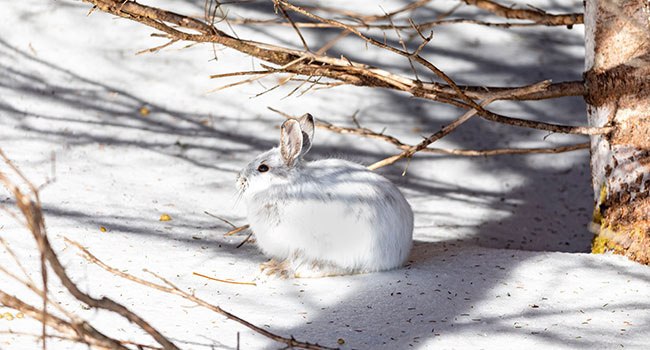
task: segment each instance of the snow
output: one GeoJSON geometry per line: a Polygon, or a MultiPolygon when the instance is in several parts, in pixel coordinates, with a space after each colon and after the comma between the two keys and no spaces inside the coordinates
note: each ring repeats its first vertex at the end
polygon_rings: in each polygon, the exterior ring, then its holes
{"type": "MultiPolygon", "coordinates": [[[[139,51],[165,43],[140,24],[96,12],[87,17],[90,6],[77,1],[26,1],[4,2],[0,14],[0,147],[33,182],[39,185],[52,176],[51,154],[55,154],[55,182],[42,189],[41,196],[49,237],[72,278],[93,297],[107,296],[126,305],[186,349],[235,349],[241,349],[279,348],[283,346],[186,300],[116,277],[78,256],[79,251],[64,242],[63,237],[78,241],[106,264],[152,281],[156,280],[141,269],[149,269],[199,297],[279,335],[345,349],[620,349],[643,349],[650,343],[650,269],[615,255],[588,255],[592,206],[588,152],[578,151],[564,154],[470,158],[417,154],[403,178],[404,161],[379,170],[400,187],[415,211],[415,244],[407,266],[390,272],[316,279],[271,281],[254,286],[220,283],[196,276],[192,273],[250,283],[265,258],[251,243],[236,249],[247,233],[224,237],[231,227],[205,214],[204,210],[242,225],[246,223],[234,186],[236,172],[252,158],[277,143],[281,118],[265,108],[270,106],[297,116],[306,112],[334,124],[350,126],[353,112],[364,126],[414,144],[463,112],[457,109],[412,98],[397,92],[366,88],[340,87],[284,98],[295,84],[252,98],[278,81],[275,77],[209,94],[203,92],[236,80],[209,80],[208,75],[259,67],[248,56],[204,44],[182,49],[178,43],[155,54],[134,55],[139,51]],[[170,215],[171,221],[158,221],[162,214],[170,215]]],[[[573,28],[499,29],[462,25],[439,27],[424,55],[460,83],[499,85],[528,84],[550,77],[556,81],[579,79],[584,63],[583,26],[573,28]]],[[[538,147],[585,142],[586,137],[548,134],[488,123],[477,119],[468,122],[435,146],[461,148],[538,147]]],[[[396,153],[392,145],[355,136],[331,133],[318,129],[310,157],[339,156],[368,164],[396,153]]],[[[490,107],[508,115],[577,125],[586,123],[585,104],[579,97],[522,103],[499,102],[490,107]]],[[[50,293],[62,305],[111,336],[154,344],[148,336],[119,316],[90,309],[68,296],[52,277],[50,293]]],[[[0,232],[37,282],[40,278],[37,250],[28,233],[4,212],[0,216],[0,232]]],[[[410,74],[408,61],[363,45],[350,35],[329,53],[410,74]]],[[[34,349],[38,346],[33,337],[7,334],[3,331],[39,333],[40,325],[30,318],[0,321],[0,349],[34,349]]],[[[238,36],[298,46],[293,30],[256,27],[257,31],[236,27],[238,36]]],[[[203,14],[203,1],[158,1],[149,3],[185,14],[203,14]]],[[[2,289],[38,306],[41,300],[2,274],[2,289]]],[[[552,1],[534,1],[533,5],[557,12],[581,11],[581,0],[562,6],[552,1]]],[[[325,37],[304,33],[313,47],[319,47],[339,32],[327,31],[325,37]]],[[[438,1],[428,7],[433,15],[449,10],[456,1],[438,1]]],[[[85,349],[61,340],[48,340],[48,349],[85,349]]],[[[499,20],[463,5],[456,14],[499,20]]],[[[0,249],[0,265],[19,273],[7,253],[0,249]]],[[[241,6],[231,9],[234,16],[266,9],[241,6]]],[[[401,7],[400,1],[380,1],[386,12],[401,7]]],[[[13,200],[3,193],[0,203],[10,206],[13,200]]],[[[345,2],[367,12],[374,8],[345,2]]],[[[1,313],[17,311],[2,307],[1,313]]]]}

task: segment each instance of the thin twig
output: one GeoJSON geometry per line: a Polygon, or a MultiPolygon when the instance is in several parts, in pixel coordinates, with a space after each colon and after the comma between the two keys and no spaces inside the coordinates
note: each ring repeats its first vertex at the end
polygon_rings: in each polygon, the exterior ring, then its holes
{"type": "Polygon", "coordinates": [[[212,280],[220,282],[233,284],[246,285],[251,285],[256,286],[256,283],[248,282],[240,282],[225,280],[215,278],[211,277],[202,274],[196,273],[198,272],[193,272],[193,275],[195,275],[206,278],[212,280]]]}
{"type": "Polygon", "coordinates": [[[309,52],[310,50],[303,36],[298,28],[287,12],[285,10],[281,4],[279,4],[277,0],[273,0],[274,3],[276,7],[280,11],[282,15],[291,25],[296,32],[300,39],[306,52],[309,52]]]}
{"type": "Polygon", "coordinates": [[[242,231],[249,228],[249,224],[242,226],[234,229],[224,234],[224,236],[230,236],[242,231]]]}
{"type": "Polygon", "coordinates": [[[205,214],[212,217],[217,219],[221,221],[234,228],[236,228],[238,227],[229,221],[216,215],[210,213],[206,211],[204,211],[205,214]]]}
{"type": "Polygon", "coordinates": [[[171,40],[165,44],[155,47],[140,51],[135,54],[138,55],[146,53],[155,53],[166,47],[167,47],[178,41],[180,39],[173,39],[171,40]]]}
{"type": "MultiPolygon", "coordinates": [[[[474,109],[467,112],[463,115],[444,127],[439,131],[428,137],[417,145],[413,146],[399,154],[374,163],[367,167],[368,169],[373,170],[393,163],[403,158],[409,158],[417,152],[427,147],[428,145],[445,136],[453,130],[468,120],[479,111],[474,109]]],[[[486,106],[493,101],[492,100],[488,100],[481,103],[482,106],[486,106]]]]}
{"type": "Polygon", "coordinates": [[[590,142],[573,145],[553,147],[529,148],[506,148],[482,150],[466,150],[450,149],[428,148],[422,151],[434,153],[454,155],[474,157],[481,157],[514,154],[552,154],[568,152],[577,150],[588,149],[590,148],[590,142]]]}
{"type": "Polygon", "coordinates": [[[248,75],[256,75],[265,74],[269,73],[269,70],[263,70],[259,71],[249,71],[233,72],[220,74],[210,75],[209,78],[211,79],[229,77],[233,76],[248,75]]]}
{"type": "Polygon", "coordinates": [[[1,237],[0,238],[0,245],[1,243],[12,258],[17,266],[18,266],[25,277],[31,285],[35,285],[33,280],[31,278],[22,264],[7,242],[1,237]]]}
{"type": "MultiPolygon", "coordinates": [[[[386,14],[387,19],[389,23],[393,28],[404,51],[408,52],[406,45],[398,29],[396,28],[395,27],[391,17],[386,14]]],[[[407,58],[412,71],[414,75],[415,80],[419,82],[420,80],[418,76],[417,71],[415,67],[411,58],[410,54],[407,58]]],[[[419,53],[419,50],[415,51],[419,53]]]]}
{"type": "MultiPolygon", "coordinates": [[[[37,295],[42,298],[43,296],[43,291],[37,288],[31,279],[26,280],[28,281],[23,280],[0,265],[0,271],[21,284],[25,286],[31,290],[37,295]]],[[[61,305],[53,301],[52,298],[50,296],[49,300],[53,302],[49,305],[52,305],[69,318],[73,320],[77,319],[73,314],[64,309],[61,305]]]]}
{"type": "MultiPolygon", "coordinates": [[[[147,345],[125,340],[115,340],[119,343],[125,345],[132,345],[139,349],[164,350],[164,349],[159,347],[147,345]]],[[[39,334],[15,331],[10,329],[5,331],[0,331],[0,334],[6,334],[13,335],[26,336],[38,338],[42,336],[39,334]]],[[[80,339],[76,337],[48,334],[47,337],[53,339],[63,340],[76,343],[80,341],[80,339]]],[[[106,349],[102,346],[98,345],[93,345],[96,347],[102,349],[106,349]]],[[[107,349],[113,349],[111,348],[106,348],[107,349]]]]}
{"type": "MultiPolygon", "coordinates": [[[[267,73],[241,81],[223,86],[206,91],[206,93],[211,93],[231,87],[248,83],[264,78],[276,72],[275,70],[269,70],[267,73]]],[[[301,56],[277,69],[278,71],[289,68],[295,64],[299,63],[307,58],[307,56],[301,56]]]]}
{"type": "Polygon", "coordinates": [[[236,246],[236,248],[240,248],[241,247],[246,243],[249,241],[253,234],[252,232],[247,235],[247,236],[240,244],[236,246]]]}
{"type": "Polygon", "coordinates": [[[400,8],[389,13],[385,13],[380,15],[367,15],[354,12],[353,11],[330,8],[310,6],[304,6],[307,10],[318,11],[328,13],[332,13],[341,15],[355,19],[364,24],[371,22],[387,19],[389,17],[393,17],[401,13],[413,10],[422,7],[432,0],[421,0],[409,4],[404,7],[400,8]]]}

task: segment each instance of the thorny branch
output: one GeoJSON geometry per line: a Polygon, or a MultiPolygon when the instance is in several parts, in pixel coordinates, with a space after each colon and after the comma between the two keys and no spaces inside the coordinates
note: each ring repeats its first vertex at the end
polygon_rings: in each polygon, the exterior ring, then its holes
{"type": "MultiPolygon", "coordinates": [[[[446,20],[442,18],[438,18],[432,21],[420,23],[418,27],[425,29],[441,25],[463,23],[468,23],[480,25],[505,28],[523,26],[570,26],[583,23],[583,15],[579,13],[561,14],[550,14],[540,9],[527,10],[513,9],[503,6],[491,1],[481,0],[462,0],[468,5],[480,8],[502,17],[512,19],[530,20],[531,22],[494,23],[462,18],[446,20]]],[[[303,8],[313,11],[336,14],[349,18],[355,23],[349,25],[356,28],[377,29],[391,29],[396,28],[400,30],[411,28],[409,24],[398,25],[384,24],[373,24],[367,23],[375,20],[386,19],[386,16],[371,16],[344,10],[320,7],[303,6],[303,8]]],[[[228,22],[236,24],[267,24],[288,25],[292,24],[274,19],[258,20],[247,18],[230,18],[228,22]]],[[[292,25],[304,28],[332,28],[336,26],[327,23],[311,22],[296,22],[292,25]]],[[[425,5],[430,1],[424,0],[413,3],[402,9],[387,14],[388,18],[402,13],[425,5]]]]}
{"type": "MultiPolygon", "coordinates": [[[[469,117],[467,113],[464,117],[458,118],[465,120],[453,122],[437,133],[427,138],[419,145],[408,145],[393,136],[383,133],[378,133],[369,129],[360,126],[356,120],[357,128],[351,128],[336,126],[326,122],[316,121],[316,127],[338,133],[359,135],[364,137],[382,140],[394,145],[399,149],[405,151],[397,155],[385,159],[368,166],[369,169],[374,170],[393,163],[400,159],[410,157],[416,152],[476,157],[480,157],[511,154],[545,154],[560,153],[584,149],[588,149],[590,144],[588,142],[574,145],[552,147],[536,148],[506,148],[482,150],[467,150],[453,149],[431,148],[427,146],[447,134],[475,114],[475,110],[469,117]]],[[[291,119],[296,119],[295,117],[271,107],[266,108],[285,117],[291,119]]]]}
{"type": "Polygon", "coordinates": [[[319,23],[325,23],[353,33],[367,42],[400,55],[412,58],[445,80],[446,84],[414,80],[377,68],[343,58],[336,58],[235,38],[200,20],[129,1],[124,2],[115,0],[83,0],[94,4],[102,11],[137,21],[167,33],[170,39],[217,43],[237,50],[262,60],[281,66],[281,68],[268,68],[264,74],[275,73],[289,73],[315,77],[331,78],[352,85],[380,87],[404,91],[418,97],[452,104],[469,110],[478,108],[478,114],[482,117],[496,122],[560,133],[601,134],[612,130],[607,128],[572,127],[507,117],[482,109],[469,99],[540,99],[584,94],[585,90],[582,82],[569,82],[549,85],[530,94],[519,93],[529,87],[513,88],[458,86],[432,64],[420,56],[384,44],[363,34],[357,29],[341,22],[321,17],[283,0],[275,1],[285,9],[299,13],[319,23]],[[179,29],[189,29],[200,34],[193,34],[179,29]],[[168,23],[175,25],[174,29],[168,23]]]}
{"type": "MultiPolygon", "coordinates": [[[[456,94],[455,98],[461,98],[464,102],[456,100],[447,96],[433,95],[420,95],[414,93],[415,96],[451,104],[467,109],[470,111],[475,110],[477,114],[486,119],[495,122],[559,133],[576,134],[584,134],[591,135],[609,133],[613,128],[576,127],[553,124],[503,116],[485,109],[464,93],[456,83],[452,79],[430,62],[419,55],[415,55],[403,50],[385,44],[363,34],[356,29],[350,27],[343,23],[333,20],[320,17],[298,6],[293,5],[284,0],[276,0],[283,5],[294,11],[316,20],[334,25],[352,32],[367,42],[373,45],[408,58],[411,58],[430,70],[447,83],[453,90],[456,94]]],[[[403,85],[401,90],[408,91],[412,90],[404,87],[403,85]]],[[[490,97],[486,99],[494,100],[494,97],[490,97]]]]}
{"type": "MultiPolygon", "coordinates": [[[[444,136],[471,116],[475,114],[489,121],[557,133],[594,135],[609,133],[614,127],[608,126],[602,128],[560,125],[505,116],[492,112],[474,100],[491,101],[502,99],[523,100],[585,95],[585,87],[581,81],[552,84],[548,81],[515,88],[460,86],[446,74],[432,63],[421,56],[421,49],[432,39],[421,34],[422,27],[409,18],[410,28],[424,40],[415,52],[409,52],[401,39],[402,48],[393,47],[362,33],[359,29],[378,19],[387,20],[400,38],[399,30],[392,20],[393,16],[425,5],[429,1],[424,0],[416,2],[396,11],[378,16],[368,16],[341,10],[315,7],[297,6],[286,0],[273,0],[274,6],[285,23],[293,27],[301,41],[304,51],[235,38],[218,29],[213,25],[214,21],[207,23],[198,19],[129,1],[107,0],[83,0],[93,4],[102,11],[139,22],[167,33],[168,40],[180,40],[217,43],[280,67],[262,66],[264,70],[244,72],[234,72],[214,75],[213,78],[238,75],[253,75],[248,79],[221,87],[216,90],[254,81],[272,74],[289,73],[289,77],[263,93],[270,91],[299,75],[310,77],[296,88],[311,82],[307,90],[318,84],[328,87],[344,84],[378,87],[403,91],[417,97],[450,104],[467,110],[465,116],[426,139],[419,146],[397,145],[404,152],[371,165],[371,169],[404,158],[410,158],[415,152],[431,150],[426,146],[444,136]],[[315,23],[343,30],[341,37],[351,33],[369,44],[407,58],[411,64],[414,75],[412,79],[342,57],[338,58],[327,56],[324,48],[315,53],[309,52],[309,47],[299,29],[299,25],[290,18],[289,11],[299,14],[315,23]],[[443,83],[421,81],[415,72],[414,62],[424,67],[444,81],[443,83]],[[317,12],[332,13],[356,20],[361,26],[348,24],[315,14],[317,12]],[[319,80],[311,81],[311,77],[335,79],[342,83],[323,83],[319,80]]],[[[545,25],[570,25],[582,23],[582,14],[551,15],[537,8],[523,10],[507,8],[488,0],[466,0],[465,2],[507,18],[526,19],[545,25]]],[[[458,150],[448,153],[473,155],[482,154],[505,154],[507,150],[464,152],[458,150]]],[[[573,146],[549,149],[541,149],[537,152],[554,152],[574,149],[573,146]]],[[[510,153],[525,153],[521,150],[510,153]]]]}
{"type": "Polygon", "coordinates": [[[496,15],[512,19],[519,19],[530,20],[538,24],[549,26],[565,25],[570,26],[583,23],[583,14],[576,13],[557,15],[549,14],[542,10],[541,9],[533,8],[533,10],[521,9],[513,9],[500,5],[493,1],[487,0],[463,0],[466,4],[475,6],[488,11],[496,15]]]}

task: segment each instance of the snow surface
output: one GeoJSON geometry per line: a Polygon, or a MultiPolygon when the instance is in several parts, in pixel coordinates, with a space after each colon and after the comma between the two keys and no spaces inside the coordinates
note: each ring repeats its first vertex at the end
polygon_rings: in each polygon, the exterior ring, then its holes
{"type": "MultiPolygon", "coordinates": [[[[407,267],[389,272],[308,280],[273,281],[252,286],[218,283],[191,274],[195,272],[218,278],[250,282],[264,258],[251,243],[236,249],[247,233],[223,237],[230,227],[205,214],[204,210],[244,225],[243,208],[236,204],[234,177],[249,159],[276,143],[282,118],[266,109],[267,105],[298,116],[308,111],[321,120],[351,126],[354,111],[362,125],[414,144],[463,112],[457,109],[378,89],[341,87],[284,98],[295,84],[252,98],[278,81],[276,77],[210,94],[203,92],[236,80],[208,80],[208,75],[258,67],[258,63],[239,53],[205,44],[182,49],[180,42],[156,54],[134,55],[139,51],[165,43],[143,25],[100,13],[87,14],[91,6],[77,1],[2,1],[0,20],[0,147],[38,185],[52,175],[51,154],[55,154],[56,181],[40,192],[50,239],[78,286],[95,297],[108,296],[128,306],[185,349],[277,349],[283,346],[176,296],[165,294],[114,276],[85,261],[62,237],[78,241],[109,265],[150,280],[143,267],[164,276],[179,287],[277,334],[345,349],[645,349],[650,343],[650,269],[617,256],[587,254],[591,236],[587,227],[593,206],[587,151],[553,155],[470,158],[417,154],[402,178],[403,162],[378,170],[400,186],[415,211],[415,244],[407,267]],[[171,221],[159,222],[161,214],[171,215],[171,221]]],[[[456,25],[436,28],[434,39],[422,53],[460,83],[499,85],[527,84],[551,77],[554,81],[579,79],[584,63],[583,27],[511,29],[456,25]]],[[[435,146],[461,148],[536,147],[585,142],[585,136],[552,135],[472,120],[435,146]]],[[[392,146],[378,141],[317,130],[311,157],[341,156],[368,164],[397,152],[392,146]]],[[[493,104],[494,110],[514,116],[578,125],[586,123],[585,104],[579,97],[549,101],[493,104]]],[[[87,308],[67,295],[53,278],[49,289],[57,301],[111,336],[153,344],[149,337],[120,317],[87,308]]],[[[366,46],[350,35],[328,53],[410,74],[408,61],[366,46]]],[[[5,214],[0,214],[0,236],[7,239],[35,280],[39,280],[37,251],[28,233],[5,214]]],[[[0,320],[0,349],[33,349],[39,346],[33,337],[9,334],[5,331],[39,333],[40,326],[34,319],[0,320]]],[[[293,30],[259,25],[255,30],[234,27],[239,37],[300,47],[293,30]]],[[[401,1],[353,2],[319,2],[382,14],[404,5],[401,1]]],[[[173,1],[144,2],[186,14],[203,14],[203,0],[173,1]]],[[[2,289],[38,306],[39,299],[2,274],[2,289]]],[[[269,5],[231,7],[230,15],[273,16],[269,5]]],[[[531,3],[556,12],[581,11],[581,1],[570,1],[570,6],[551,0],[531,3]]],[[[436,1],[414,19],[432,18],[456,5],[456,1],[436,1]]],[[[311,47],[319,47],[339,33],[335,31],[303,32],[311,47]]],[[[455,16],[500,20],[462,5],[455,16]]],[[[62,340],[49,340],[48,349],[85,349],[62,340]]],[[[0,264],[18,273],[5,250],[1,250],[0,264]]],[[[2,204],[11,205],[13,198],[3,195],[2,204]]],[[[412,50],[419,44],[415,39],[408,44],[412,50]]],[[[432,74],[419,71],[424,80],[432,74]]]]}

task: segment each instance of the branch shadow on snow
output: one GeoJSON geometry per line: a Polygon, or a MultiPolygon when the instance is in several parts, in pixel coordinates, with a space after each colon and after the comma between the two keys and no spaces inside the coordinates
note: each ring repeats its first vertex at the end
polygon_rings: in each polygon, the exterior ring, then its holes
{"type": "MultiPolygon", "coordinates": [[[[417,160],[429,160],[426,164],[431,167],[432,160],[455,158],[448,156],[415,155],[407,178],[398,176],[406,165],[402,161],[388,169],[379,170],[404,188],[444,198],[460,193],[466,195],[465,201],[472,201],[471,195],[482,199],[484,207],[510,213],[507,218],[483,218],[478,244],[489,247],[576,252],[588,252],[592,235],[587,228],[590,221],[592,203],[587,150],[561,155],[501,156],[468,160],[486,173],[502,170],[511,177],[519,176],[524,184],[515,184],[506,192],[480,193],[462,185],[446,187],[430,176],[431,170],[419,168],[417,160]],[[555,165],[555,158],[565,159],[560,166],[555,165]]],[[[465,43],[463,35],[459,36],[457,45],[438,44],[435,39],[421,51],[421,55],[435,62],[446,62],[440,67],[460,84],[512,85],[533,83],[545,79],[551,79],[555,82],[581,79],[583,58],[580,54],[583,43],[578,35],[565,35],[567,28],[486,28],[470,25],[466,29],[516,33],[516,38],[512,43],[518,45],[520,52],[537,58],[514,64],[502,56],[513,54],[498,48],[509,45],[510,41],[491,42],[488,38],[479,42],[465,43]]],[[[550,135],[546,133],[485,122],[476,118],[443,139],[447,143],[459,148],[478,149],[485,148],[514,147],[532,140],[545,147],[588,141],[585,136],[550,135]]],[[[402,116],[389,121],[376,119],[372,110],[362,110],[357,117],[390,130],[403,130],[405,125],[417,127],[424,136],[432,133],[463,112],[459,109],[412,98],[400,92],[380,90],[385,102],[374,108],[402,116]]],[[[545,101],[495,103],[489,108],[506,115],[571,125],[586,125],[585,104],[579,96],[545,101]]],[[[380,49],[353,50],[351,45],[336,45],[327,52],[334,57],[343,56],[356,61],[412,75],[407,59],[397,55],[390,61],[373,62],[373,56],[367,53],[380,49]]],[[[254,26],[262,37],[272,37],[282,44],[301,48],[297,36],[289,26],[273,33],[270,26],[254,26]]],[[[250,2],[227,7],[255,17],[273,18],[273,5],[265,2],[250,2]]],[[[484,11],[463,5],[448,18],[500,19],[484,11]]],[[[413,12],[415,23],[431,20],[447,10],[431,6],[413,12]]],[[[340,33],[340,29],[318,29],[319,39],[310,41],[312,48],[320,47],[340,33]]],[[[390,29],[387,37],[378,30],[361,30],[378,40],[396,47],[401,45],[390,29]]],[[[579,11],[576,7],[553,1],[547,9],[561,13],[579,11]]],[[[367,164],[383,157],[355,150],[353,155],[367,164]]],[[[453,36],[456,26],[433,27],[438,37],[453,36]]],[[[414,51],[420,43],[420,38],[404,36],[409,52],[414,51]]],[[[441,80],[420,67],[418,71],[422,80],[441,80]]],[[[300,14],[291,13],[295,21],[311,21],[300,14]]],[[[352,35],[343,40],[355,40],[360,46],[363,42],[352,35]]],[[[311,37],[314,30],[300,29],[306,36],[311,37]]],[[[202,7],[205,2],[195,1],[197,7],[202,7]]],[[[330,115],[325,109],[321,114],[330,115]]]]}
{"type": "MultiPolygon", "coordinates": [[[[595,298],[591,306],[580,303],[564,306],[562,311],[544,309],[554,304],[564,291],[557,291],[552,283],[543,290],[528,290],[527,285],[509,284],[518,264],[531,260],[545,261],[552,258],[538,252],[490,249],[447,242],[416,242],[409,263],[405,268],[382,273],[381,279],[377,274],[332,278],[331,282],[341,288],[347,284],[347,297],[322,308],[322,302],[302,297],[301,301],[315,310],[320,310],[315,317],[309,317],[302,326],[291,328],[289,332],[313,339],[343,338],[348,348],[365,349],[375,348],[398,349],[421,346],[426,342],[427,348],[435,346],[436,340],[455,335],[457,340],[464,335],[478,338],[471,346],[481,347],[480,338],[485,337],[497,337],[505,342],[515,337],[526,338],[544,348],[561,348],[582,349],[618,347],[623,340],[603,340],[601,335],[618,330],[581,324],[559,325],[550,320],[560,318],[562,313],[568,316],[579,314],[586,320],[593,318],[607,318],[607,314],[620,310],[650,310],[650,303],[644,300],[635,303],[613,302],[607,306],[595,298]],[[509,299],[521,293],[533,296],[529,305],[513,305],[509,299]],[[363,288],[359,290],[342,281],[344,277],[363,288]]],[[[571,265],[563,267],[566,272],[585,268],[599,271],[604,268],[595,263],[581,266],[571,265]]],[[[319,281],[310,285],[299,285],[293,289],[327,288],[327,281],[319,281]]],[[[616,274],[616,266],[610,266],[612,274],[616,274]]],[[[620,288],[625,286],[612,284],[611,288],[620,288]]],[[[294,298],[302,295],[294,291],[294,298]]],[[[647,276],[642,276],[642,281],[648,281],[647,276]]]]}

